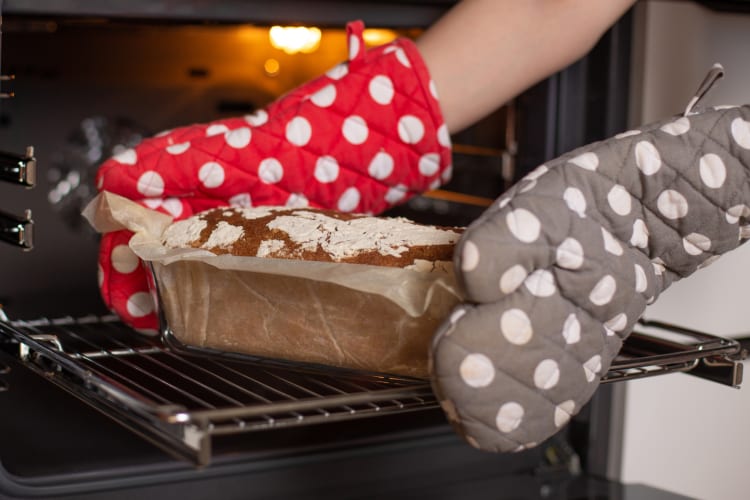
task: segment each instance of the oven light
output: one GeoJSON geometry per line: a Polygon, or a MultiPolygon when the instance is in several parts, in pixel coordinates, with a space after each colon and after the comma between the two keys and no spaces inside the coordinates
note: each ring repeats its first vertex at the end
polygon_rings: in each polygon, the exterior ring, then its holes
{"type": "Polygon", "coordinates": [[[394,31],[387,29],[373,29],[369,28],[364,30],[363,35],[364,40],[368,46],[378,46],[383,45],[394,40],[398,35],[394,31]]]}
{"type": "Polygon", "coordinates": [[[278,60],[270,58],[265,61],[263,66],[265,73],[269,76],[275,76],[279,74],[280,68],[280,64],[278,60]]]}
{"type": "Polygon", "coordinates": [[[296,26],[290,27],[274,26],[269,29],[269,37],[271,45],[275,48],[282,50],[288,54],[294,54],[299,52],[306,53],[311,53],[319,48],[321,37],[321,30],[315,27],[310,27],[296,26]]]}

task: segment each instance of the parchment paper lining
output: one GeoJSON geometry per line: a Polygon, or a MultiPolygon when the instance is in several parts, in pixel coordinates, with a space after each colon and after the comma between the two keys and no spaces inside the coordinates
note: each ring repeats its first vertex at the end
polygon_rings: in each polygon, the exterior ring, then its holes
{"type": "Polygon", "coordinates": [[[226,271],[244,271],[301,278],[340,285],[355,290],[384,297],[398,306],[411,317],[419,317],[427,311],[435,293],[452,295],[457,303],[462,299],[450,265],[441,266],[434,272],[425,272],[407,269],[354,264],[304,261],[223,255],[219,256],[202,249],[172,249],[164,247],[160,240],[162,233],[172,221],[171,217],[144,207],[130,200],[108,192],[101,192],[84,210],[83,215],[95,229],[103,233],[127,228],[135,233],[128,246],[144,261],[166,265],[179,261],[197,261],[226,271]]]}

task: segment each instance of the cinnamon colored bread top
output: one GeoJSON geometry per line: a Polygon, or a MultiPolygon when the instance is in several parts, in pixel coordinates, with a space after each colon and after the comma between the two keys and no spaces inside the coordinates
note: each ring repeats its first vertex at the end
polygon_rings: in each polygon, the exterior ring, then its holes
{"type": "Polygon", "coordinates": [[[205,249],[217,254],[354,263],[398,267],[407,267],[422,261],[452,261],[453,248],[464,228],[421,225],[404,218],[377,217],[309,208],[268,207],[240,208],[225,207],[208,210],[172,224],[165,232],[162,239],[165,246],[173,248],[191,247],[205,249]]]}

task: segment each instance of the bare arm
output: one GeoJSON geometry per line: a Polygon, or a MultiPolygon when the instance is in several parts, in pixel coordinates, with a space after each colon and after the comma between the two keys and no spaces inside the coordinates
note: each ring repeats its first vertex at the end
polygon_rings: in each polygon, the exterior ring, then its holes
{"type": "Polygon", "coordinates": [[[496,109],[532,85],[572,63],[588,52],[609,27],[633,5],[636,0],[463,0],[426,32],[417,43],[433,78],[441,99],[441,105],[449,130],[456,132],[470,125],[496,109]]]}

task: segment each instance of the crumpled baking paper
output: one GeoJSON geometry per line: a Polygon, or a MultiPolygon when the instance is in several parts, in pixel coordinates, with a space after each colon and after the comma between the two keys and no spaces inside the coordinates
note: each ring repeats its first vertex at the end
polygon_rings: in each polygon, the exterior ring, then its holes
{"type": "Polygon", "coordinates": [[[428,376],[428,351],[434,331],[455,305],[462,300],[450,263],[439,263],[431,272],[368,265],[220,255],[201,249],[173,249],[162,246],[161,235],[173,220],[169,216],[146,208],[121,196],[103,191],[85,208],[83,216],[100,232],[128,229],[135,233],[129,244],[134,253],[151,266],[160,297],[159,311],[168,330],[183,344],[240,353],[424,378],[428,376]]]}

